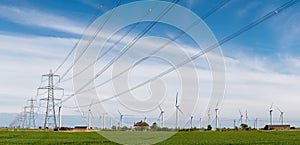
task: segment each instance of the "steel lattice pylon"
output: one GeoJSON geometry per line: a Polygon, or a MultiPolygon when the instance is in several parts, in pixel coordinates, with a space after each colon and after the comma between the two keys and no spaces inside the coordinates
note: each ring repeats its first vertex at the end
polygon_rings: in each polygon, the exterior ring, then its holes
{"type": "Polygon", "coordinates": [[[36,99],[30,99],[26,101],[30,102],[28,107],[29,109],[29,113],[28,111],[29,115],[28,124],[28,128],[35,128],[36,126],[35,122],[36,124],[35,117],[35,108],[37,108],[37,106],[35,106],[36,99]]]}
{"type": "Polygon", "coordinates": [[[47,77],[48,82],[48,86],[46,86],[38,88],[39,89],[46,89],[48,93],[47,98],[43,98],[39,100],[43,101],[42,100],[46,101],[46,111],[44,124],[44,128],[51,128],[49,127],[57,128],[56,112],[55,107],[55,101],[58,101],[62,99],[56,99],[55,96],[55,90],[63,90],[63,88],[58,87],[54,85],[54,79],[56,76],[59,80],[59,75],[56,75],[52,73],[52,69],[51,71],[50,69],[49,74],[42,75],[42,81],[44,77],[47,77]]]}

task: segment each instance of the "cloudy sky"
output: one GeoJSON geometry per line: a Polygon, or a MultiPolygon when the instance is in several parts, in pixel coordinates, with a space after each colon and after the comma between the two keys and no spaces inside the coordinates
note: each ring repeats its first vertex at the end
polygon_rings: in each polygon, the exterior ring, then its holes
{"type": "MultiPolygon", "coordinates": [[[[1,66],[0,85],[0,113],[17,113],[22,111],[22,107],[29,104],[25,101],[33,97],[39,99],[46,96],[36,96],[37,92],[36,88],[41,86],[41,75],[46,74],[51,69],[56,69],[81,37],[85,29],[95,18],[104,14],[116,5],[116,1],[106,0],[74,0],[70,1],[52,0],[45,0],[41,1],[31,0],[18,1],[14,0],[0,0],[0,62],[1,66]]],[[[293,121],[300,121],[299,117],[296,116],[300,110],[298,106],[300,91],[299,83],[300,79],[300,31],[300,4],[297,4],[221,46],[224,57],[226,70],[225,92],[219,115],[225,120],[239,119],[239,109],[243,112],[247,111],[250,119],[259,118],[264,121],[268,119],[268,108],[272,103],[284,111],[286,120],[293,121]]],[[[287,2],[286,0],[244,1],[232,0],[222,8],[204,20],[218,41],[222,39],[287,2]]],[[[201,98],[207,101],[211,88],[211,71],[206,63],[204,58],[194,61],[199,84],[205,89],[198,94],[206,97],[201,98]]],[[[167,64],[157,61],[150,61],[131,71],[132,82],[147,79],[156,73],[161,72],[167,64]],[[145,71],[150,73],[145,75],[145,71]]],[[[187,0],[177,3],[190,10],[200,17],[204,15],[211,9],[217,5],[221,0],[187,0]]],[[[168,39],[180,31],[161,24],[158,24],[152,31],[147,34],[148,38],[152,36],[161,37],[168,39]]],[[[112,57],[119,53],[120,49],[124,44],[120,43],[116,48],[97,63],[97,70],[101,69],[112,57]]],[[[191,47],[195,47],[189,37],[185,36],[176,41],[176,45],[191,47]]],[[[114,95],[114,90],[108,85],[96,91],[108,97],[114,95]]],[[[75,52],[57,73],[62,75],[72,63],[75,52]]],[[[71,94],[73,86],[72,81],[68,81],[61,84],[66,90],[65,94],[71,94]]],[[[197,109],[202,110],[192,115],[199,118],[206,115],[206,103],[197,109]]],[[[137,27],[123,42],[126,43],[134,33],[138,33],[147,23],[137,27]]],[[[116,38],[124,33],[132,27],[126,27],[116,34],[116,38]]],[[[66,102],[66,106],[75,107],[75,101],[71,99],[66,102]]],[[[166,97],[165,105],[174,103],[174,98],[166,97]]],[[[69,114],[76,114],[77,109],[70,108],[65,111],[69,114]]],[[[279,120],[279,111],[274,110],[274,122],[279,120]]],[[[108,70],[98,81],[109,76],[112,70],[108,70]]],[[[149,46],[146,36],[140,44],[149,46]]],[[[154,118],[159,115],[159,109],[156,112],[149,116],[154,118]]],[[[120,6],[133,1],[121,0],[120,6]]],[[[175,76],[177,74],[169,74],[170,78],[166,78],[165,81],[175,76]]],[[[111,112],[116,115],[121,107],[111,112]]],[[[185,52],[196,50],[192,48],[185,52]]],[[[144,91],[136,90],[138,94],[144,91]]],[[[175,82],[164,83],[169,85],[175,82]]],[[[70,72],[66,78],[71,77],[70,72]]],[[[173,86],[169,88],[177,88],[173,86]]]]}

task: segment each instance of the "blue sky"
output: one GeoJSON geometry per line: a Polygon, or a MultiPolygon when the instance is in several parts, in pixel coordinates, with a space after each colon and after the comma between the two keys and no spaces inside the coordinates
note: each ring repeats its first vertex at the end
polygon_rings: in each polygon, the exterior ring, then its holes
{"type": "MultiPolygon", "coordinates": [[[[95,16],[100,16],[115,6],[115,0],[68,0],[64,1],[58,0],[0,0],[0,62],[1,66],[0,87],[0,109],[2,113],[15,113],[20,112],[28,99],[36,94],[36,89],[40,84],[40,75],[47,73],[50,68],[55,69],[80,38],[84,30],[95,16]]],[[[300,92],[298,83],[300,79],[300,38],[300,4],[297,4],[227,43],[222,46],[226,67],[226,91],[221,112],[224,118],[238,118],[238,109],[248,110],[249,114],[263,118],[267,118],[266,108],[273,102],[287,112],[287,118],[294,120],[293,113],[300,110],[297,106],[300,92]]],[[[288,1],[286,0],[259,0],[247,1],[231,0],[228,4],[204,21],[214,34],[218,41],[267,13],[288,1]]],[[[200,17],[222,0],[182,0],[178,4],[191,10],[200,17]]],[[[174,29],[164,25],[158,25],[148,36],[152,35],[164,37],[168,34],[160,34],[159,29],[165,29],[166,32],[175,33],[174,29]]],[[[66,88],[68,93],[72,92],[72,82],[61,84],[66,88]]],[[[186,36],[177,41],[183,44],[190,44],[190,39],[186,36]]],[[[204,67],[198,70],[205,76],[209,76],[209,71],[204,67]]],[[[122,0],[121,5],[128,3],[133,1],[122,0]]],[[[74,101],[69,101],[68,106],[74,106],[74,101]]],[[[71,114],[77,111],[73,109],[66,111],[71,114]]],[[[68,60],[69,65],[73,60],[68,60]]]]}

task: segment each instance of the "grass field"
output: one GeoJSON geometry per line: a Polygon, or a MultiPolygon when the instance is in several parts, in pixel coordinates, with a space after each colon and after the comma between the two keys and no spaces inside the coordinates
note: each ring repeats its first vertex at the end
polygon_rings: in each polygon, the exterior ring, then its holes
{"type": "MultiPolygon", "coordinates": [[[[209,131],[207,132],[179,132],[170,138],[158,144],[300,144],[300,131],[253,131],[245,132],[247,131],[237,132],[233,131],[225,132],[217,132],[209,131]]],[[[0,144],[116,144],[106,139],[95,132],[55,132],[33,131],[28,131],[24,130],[18,131],[9,131],[6,129],[2,129],[4,130],[0,130],[0,144]]]]}

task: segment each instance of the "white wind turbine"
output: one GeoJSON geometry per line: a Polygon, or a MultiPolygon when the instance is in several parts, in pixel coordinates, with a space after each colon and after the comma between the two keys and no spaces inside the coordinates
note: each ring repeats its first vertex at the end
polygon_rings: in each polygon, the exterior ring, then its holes
{"type": "MultiPolygon", "coordinates": [[[[119,127],[123,127],[123,120],[124,116],[136,116],[134,115],[128,115],[124,114],[126,115],[122,114],[118,109],[118,112],[120,116],[119,127]]],[[[143,118],[146,119],[146,118],[147,117],[143,118]]]]}
{"type": "Polygon", "coordinates": [[[190,126],[190,128],[193,128],[193,118],[194,118],[192,114],[188,113],[190,117],[190,122],[189,120],[190,126]]]}
{"type": "Polygon", "coordinates": [[[245,115],[246,121],[247,126],[248,124],[248,114],[246,109],[246,115],[245,113],[246,117],[245,115]]]}
{"type": "Polygon", "coordinates": [[[92,128],[91,127],[91,123],[92,125],[91,120],[92,120],[91,117],[94,117],[92,113],[91,106],[92,106],[92,102],[89,106],[88,111],[88,129],[92,128]]]}
{"type": "Polygon", "coordinates": [[[281,125],[285,124],[284,123],[284,115],[283,117],[284,112],[280,110],[278,106],[276,106],[277,109],[280,113],[280,117],[281,125]]]}
{"type": "Polygon", "coordinates": [[[120,116],[119,127],[122,127],[123,119],[124,115],[118,110],[118,112],[120,116]]]}
{"type": "Polygon", "coordinates": [[[270,125],[272,125],[272,117],[273,107],[273,103],[272,103],[269,109],[270,119],[270,125]]]}
{"type": "Polygon", "coordinates": [[[218,112],[219,108],[217,107],[215,108],[216,122],[216,130],[218,128],[219,120],[218,116],[218,112]]]}
{"type": "Polygon", "coordinates": [[[207,113],[208,117],[208,125],[211,125],[211,115],[210,108],[209,108],[207,113]]]}
{"type": "Polygon", "coordinates": [[[161,127],[164,127],[164,112],[159,104],[160,114],[158,118],[161,124],[161,127]]]}
{"type": "Polygon", "coordinates": [[[240,120],[240,124],[243,124],[243,116],[240,110],[239,111],[240,117],[239,122],[240,120]]]}
{"type": "Polygon", "coordinates": [[[215,119],[216,127],[216,129],[219,128],[219,118],[218,113],[220,105],[220,102],[218,101],[215,108],[215,117],[216,121],[215,119]]]}
{"type": "Polygon", "coordinates": [[[190,119],[191,128],[193,128],[193,116],[191,116],[190,119]]]}
{"type": "Polygon", "coordinates": [[[178,100],[178,91],[176,94],[175,106],[176,108],[176,120],[174,121],[176,121],[175,125],[175,129],[179,128],[178,124],[179,120],[179,113],[178,115],[179,111],[178,113],[179,110],[182,114],[183,113],[179,107],[178,100]]]}

